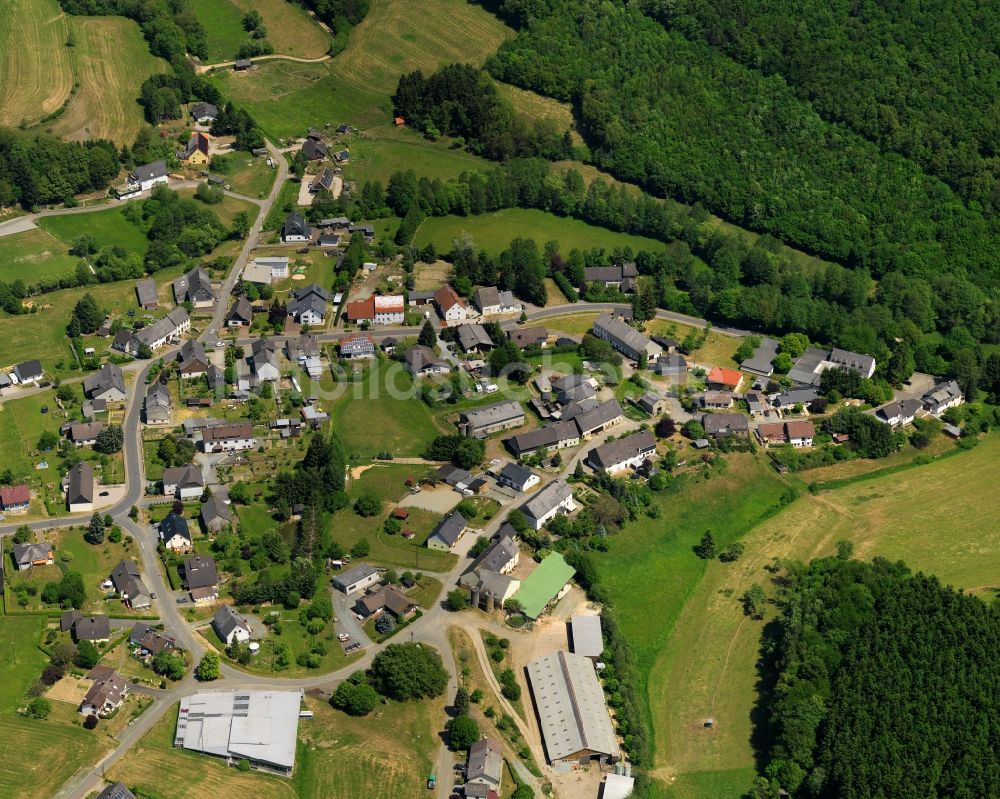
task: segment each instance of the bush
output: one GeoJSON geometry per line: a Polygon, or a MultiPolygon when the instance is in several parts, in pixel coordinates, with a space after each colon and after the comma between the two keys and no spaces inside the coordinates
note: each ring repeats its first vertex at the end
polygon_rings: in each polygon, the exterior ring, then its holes
{"type": "Polygon", "coordinates": [[[88,730],[94,730],[98,725],[98,718],[95,714],[91,714],[85,717],[83,724],[84,728],[88,730]]]}
{"type": "Polygon", "coordinates": [[[204,654],[195,672],[196,679],[200,681],[213,681],[221,678],[221,662],[219,656],[211,652],[204,654]]]}
{"type": "Polygon", "coordinates": [[[28,702],[27,711],[29,716],[36,719],[43,719],[47,718],[51,711],[51,705],[49,701],[42,697],[37,697],[28,702]]]}
{"type": "Polygon", "coordinates": [[[75,661],[78,666],[84,669],[90,669],[97,665],[100,659],[100,653],[95,644],[87,640],[83,640],[78,643],[75,661]]]}
{"type": "Polygon", "coordinates": [[[366,518],[375,516],[381,511],[381,502],[377,497],[371,494],[363,494],[355,500],[354,507],[355,512],[359,515],[366,518]]]}
{"type": "Polygon", "coordinates": [[[449,733],[449,748],[455,751],[466,750],[480,738],[480,731],[476,722],[469,715],[459,715],[448,722],[446,726],[449,733]]]}
{"type": "Polygon", "coordinates": [[[448,593],[445,604],[448,609],[456,612],[464,609],[470,607],[470,597],[468,591],[461,589],[454,589],[448,593]]]}
{"type": "Polygon", "coordinates": [[[395,623],[392,617],[389,613],[384,612],[377,620],[375,624],[375,628],[378,633],[382,635],[386,635],[392,632],[395,628],[395,623]]]}
{"type": "Polygon", "coordinates": [[[366,682],[354,682],[350,680],[344,680],[337,688],[330,700],[332,706],[352,716],[366,716],[376,707],[378,700],[378,696],[374,688],[366,682]]]}

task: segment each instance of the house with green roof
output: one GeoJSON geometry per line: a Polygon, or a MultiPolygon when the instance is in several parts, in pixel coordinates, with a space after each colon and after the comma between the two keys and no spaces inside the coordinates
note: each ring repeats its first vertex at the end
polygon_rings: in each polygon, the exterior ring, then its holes
{"type": "Polygon", "coordinates": [[[512,598],[521,603],[525,615],[532,619],[537,619],[542,613],[550,602],[561,597],[576,570],[566,562],[561,553],[553,552],[548,555],[528,577],[524,579],[519,590],[512,598]]]}

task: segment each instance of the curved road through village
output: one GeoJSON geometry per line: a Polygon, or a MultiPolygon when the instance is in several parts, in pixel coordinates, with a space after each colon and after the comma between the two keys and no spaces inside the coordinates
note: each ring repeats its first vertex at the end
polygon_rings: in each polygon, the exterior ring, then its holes
{"type": "MultiPolygon", "coordinates": [[[[151,363],[146,363],[137,370],[126,403],[124,455],[127,491],[120,501],[105,511],[138,542],[143,574],[149,588],[158,596],[160,619],[197,663],[205,649],[202,640],[178,610],[159,564],[156,536],[151,529],[133,522],[128,516],[129,509],[141,502],[145,493],[140,418],[144,387],[151,363]]],[[[105,772],[120,760],[175,702],[201,685],[190,676],[165,690],[141,689],[155,699],[151,706],[118,735],[118,745],[98,762],[80,769],[56,794],[56,799],[79,799],[100,788],[105,772]]],[[[368,667],[382,645],[368,643],[361,657],[335,672],[303,678],[264,677],[245,672],[223,662],[221,679],[211,687],[230,688],[274,688],[333,691],[338,683],[356,670],[368,667]]],[[[259,206],[258,217],[232,268],[222,284],[210,324],[199,338],[213,344],[226,316],[233,287],[260,238],[262,225],[288,175],[287,161],[269,141],[268,151],[278,164],[276,180],[266,200],[251,200],[259,206]]],[[[412,623],[408,629],[411,640],[427,644],[440,652],[450,676],[447,698],[451,698],[457,685],[457,672],[448,639],[444,607],[437,606],[412,623]]],[[[525,307],[528,322],[539,322],[566,314],[623,310],[629,306],[618,303],[579,303],[542,308],[525,307]]],[[[442,744],[435,760],[439,779],[438,796],[444,799],[451,794],[453,757],[442,744]]],[[[490,625],[469,617],[454,617],[454,623],[470,631],[486,676],[492,677],[477,630],[490,625]]],[[[453,584],[471,562],[467,553],[476,536],[466,535],[460,547],[458,562],[448,574],[438,575],[446,587],[453,584]]],[[[0,225],[0,236],[13,224],[32,224],[37,217],[67,213],[86,213],[108,208],[104,206],[44,211],[0,225]]],[[[29,522],[36,531],[85,523],[90,516],[78,514],[29,522]]],[[[524,723],[509,709],[539,763],[545,762],[536,726],[524,723]]],[[[704,328],[705,320],[658,309],[657,318],[704,328]]],[[[371,331],[376,338],[416,334],[418,327],[404,327],[371,331]]],[[[498,512],[481,533],[489,536],[497,530],[506,513],[498,512]]],[[[578,460],[587,454],[583,449],[565,464],[563,474],[571,473],[578,460]]],[[[333,603],[339,615],[347,613],[345,601],[338,595],[333,603]]],[[[742,336],[746,331],[716,327],[723,335],[742,336]]],[[[0,525],[0,535],[12,534],[19,524],[0,525]]],[[[342,335],[334,332],[319,335],[322,341],[334,341],[342,335]]],[[[507,707],[495,684],[496,700],[507,707]]],[[[515,329],[516,322],[506,322],[504,328],[515,329]]],[[[163,352],[169,357],[175,351],[174,347],[163,352]]],[[[185,181],[172,187],[197,184],[185,181]]]]}

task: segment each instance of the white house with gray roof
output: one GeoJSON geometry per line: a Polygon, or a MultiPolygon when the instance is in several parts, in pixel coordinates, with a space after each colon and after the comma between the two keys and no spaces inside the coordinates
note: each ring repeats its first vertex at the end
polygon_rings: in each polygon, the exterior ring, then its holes
{"type": "Polygon", "coordinates": [[[656,442],[650,430],[641,430],[630,435],[603,444],[593,449],[588,455],[588,464],[596,470],[603,470],[613,475],[624,471],[630,468],[636,469],[648,459],[655,456],[656,450],[656,442]]]}
{"type": "Polygon", "coordinates": [[[460,414],[459,427],[467,436],[479,438],[483,438],[500,431],[521,426],[525,423],[525,416],[523,408],[518,402],[510,400],[466,411],[460,414]]]}
{"type": "Polygon", "coordinates": [[[964,403],[964,397],[963,392],[956,381],[952,380],[938,384],[922,397],[923,409],[936,416],[951,408],[964,403]]]}
{"type": "Polygon", "coordinates": [[[610,314],[602,314],[593,324],[592,331],[595,336],[608,342],[617,350],[629,358],[638,359],[644,354],[650,359],[656,359],[663,351],[661,346],[652,341],[642,333],[636,330],[617,317],[610,314]]]}
{"type": "Polygon", "coordinates": [[[462,514],[456,511],[451,513],[439,522],[427,539],[426,544],[428,548],[447,551],[452,549],[466,530],[468,523],[462,514]]]}
{"type": "Polygon", "coordinates": [[[108,402],[119,402],[124,400],[126,396],[124,377],[120,368],[116,364],[106,363],[98,373],[86,376],[83,382],[84,394],[89,400],[102,399],[108,402]]]}
{"type": "Polygon", "coordinates": [[[563,479],[557,479],[547,485],[519,507],[528,522],[535,530],[539,530],[557,515],[570,513],[577,507],[573,498],[571,487],[563,479]]]}

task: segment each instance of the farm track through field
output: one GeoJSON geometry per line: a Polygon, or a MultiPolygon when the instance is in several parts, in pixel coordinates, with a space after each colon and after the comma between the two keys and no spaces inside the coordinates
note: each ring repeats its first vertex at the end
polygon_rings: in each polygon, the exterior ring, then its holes
{"type": "Polygon", "coordinates": [[[0,125],[15,126],[25,119],[32,123],[57,110],[68,99],[73,83],[73,74],[70,62],[69,49],[65,45],[67,34],[66,16],[61,13],[55,0],[12,0],[0,7],[0,125]]]}

